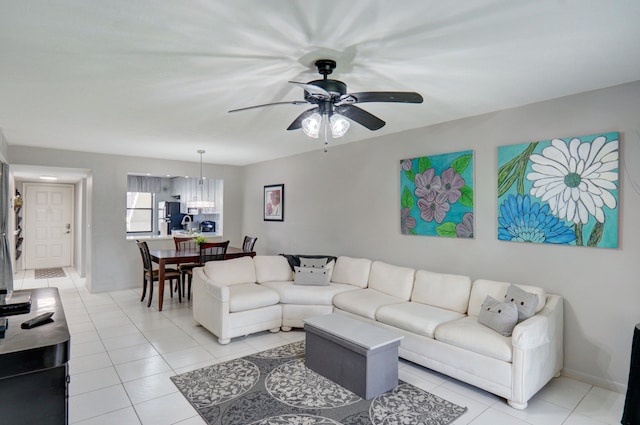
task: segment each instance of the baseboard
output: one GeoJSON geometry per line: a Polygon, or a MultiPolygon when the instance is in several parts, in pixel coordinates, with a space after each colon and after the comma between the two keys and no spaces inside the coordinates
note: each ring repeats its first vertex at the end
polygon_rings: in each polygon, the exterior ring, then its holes
{"type": "Polygon", "coordinates": [[[574,379],[596,386],[613,391],[624,394],[627,390],[627,385],[623,384],[610,380],[599,378],[595,376],[574,370],[565,368],[561,370],[561,375],[570,378],[574,379]]]}

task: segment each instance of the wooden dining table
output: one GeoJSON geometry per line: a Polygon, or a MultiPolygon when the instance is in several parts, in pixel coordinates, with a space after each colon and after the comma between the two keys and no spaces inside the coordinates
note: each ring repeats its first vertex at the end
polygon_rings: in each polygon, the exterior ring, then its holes
{"type": "MultiPolygon", "coordinates": [[[[189,250],[163,249],[159,250],[149,250],[152,262],[158,264],[159,280],[158,310],[162,312],[164,292],[165,270],[167,264],[197,263],[200,259],[200,255],[199,251],[195,249],[189,250]]],[[[256,252],[246,252],[239,248],[230,246],[226,249],[225,260],[245,256],[255,256],[256,252]]]]}

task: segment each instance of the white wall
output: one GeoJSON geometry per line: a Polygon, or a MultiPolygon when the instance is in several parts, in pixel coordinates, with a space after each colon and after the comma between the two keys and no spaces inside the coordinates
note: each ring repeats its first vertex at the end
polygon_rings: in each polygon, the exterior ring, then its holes
{"type": "Polygon", "coordinates": [[[259,253],[314,253],[366,257],[401,265],[441,272],[466,274],[474,278],[486,278],[540,286],[565,298],[565,373],[607,387],[622,390],[627,383],[631,340],[635,324],[640,322],[640,282],[637,265],[640,258],[640,226],[635,221],[640,209],[640,195],[631,187],[640,185],[640,173],[633,168],[640,160],[640,81],[624,85],[368,140],[329,148],[329,153],[323,153],[319,141],[317,151],[245,167],[243,232],[259,237],[256,247],[259,253]],[[511,243],[497,240],[497,146],[563,137],[585,135],[609,131],[620,131],[622,156],[620,184],[620,249],[608,249],[511,243]],[[468,150],[475,151],[475,238],[470,240],[404,235],[400,234],[399,175],[401,159],[468,150]],[[263,185],[285,183],[285,222],[266,222],[262,220],[262,197],[263,185]]]}
{"type": "Polygon", "coordinates": [[[0,128],[0,162],[8,162],[8,142],[6,139],[2,130],[2,128],[0,128]]]}
{"type": "Polygon", "coordinates": [[[87,222],[86,205],[86,183],[87,179],[83,178],[81,181],[74,185],[75,208],[74,209],[74,244],[73,263],[77,271],[81,277],[86,277],[86,267],[85,258],[87,234],[83,231],[83,225],[87,222]]]}
{"type": "MultiPolygon", "coordinates": [[[[199,171],[199,163],[151,159],[17,146],[9,146],[9,158],[11,164],[76,168],[88,168],[91,174],[86,183],[86,232],[87,284],[92,292],[98,292],[137,287],[141,285],[141,264],[140,255],[134,241],[126,241],[125,216],[126,206],[127,172],[148,173],[155,175],[197,175],[199,171]]],[[[210,178],[224,179],[225,184],[224,199],[225,214],[224,237],[231,240],[231,244],[237,246],[241,243],[242,171],[240,167],[203,164],[203,175],[210,178]]],[[[172,247],[172,241],[150,242],[150,247],[172,247]]]]}

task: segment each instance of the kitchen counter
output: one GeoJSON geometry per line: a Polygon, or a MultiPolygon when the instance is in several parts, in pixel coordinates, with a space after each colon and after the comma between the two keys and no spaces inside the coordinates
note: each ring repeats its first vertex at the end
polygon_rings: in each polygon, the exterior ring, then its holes
{"type": "Polygon", "coordinates": [[[173,231],[172,234],[164,235],[127,235],[125,240],[132,240],[130,241],[140,240],[144,240],[148,241],[155,240],[172,240],[174,236],[180,237],[184,237],[193,236],[191,237],[203,236],[206,238],[222,238],[222,233],[216,232],[199,232],[190,234],[185,231],[173,231]]]}

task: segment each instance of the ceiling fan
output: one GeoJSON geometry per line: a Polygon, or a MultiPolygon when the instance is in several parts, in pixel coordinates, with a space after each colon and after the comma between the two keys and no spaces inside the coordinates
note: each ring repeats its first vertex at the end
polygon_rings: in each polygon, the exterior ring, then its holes
{"type": "Polygon", "coordinates": [[[377,130],[385,126],[385,121],[354,105],[359,103],[376,102],[422,103],[424,98],[417,92],[371,92],[347,93],[347,87],[344,82],[326,78],[336,67],[336,61],[329,59],[320,59],[315,62],[316,69],[324,78],[306,83],[290,81],[288,82],[304,88],[304,101],[287,101],[264,104],[231,110],[228,112],[234,112],[282,104],[308,104],[317,105],[299,115],[289,126],[286,130],[296,130],[301,128],[308,136],[317,138],[321,129],[325,129],[325,138],[329,128],[333,138],[342,137],[349,128],[349,122],[345,117],[358,123],[371,130],[377,130]]]}

